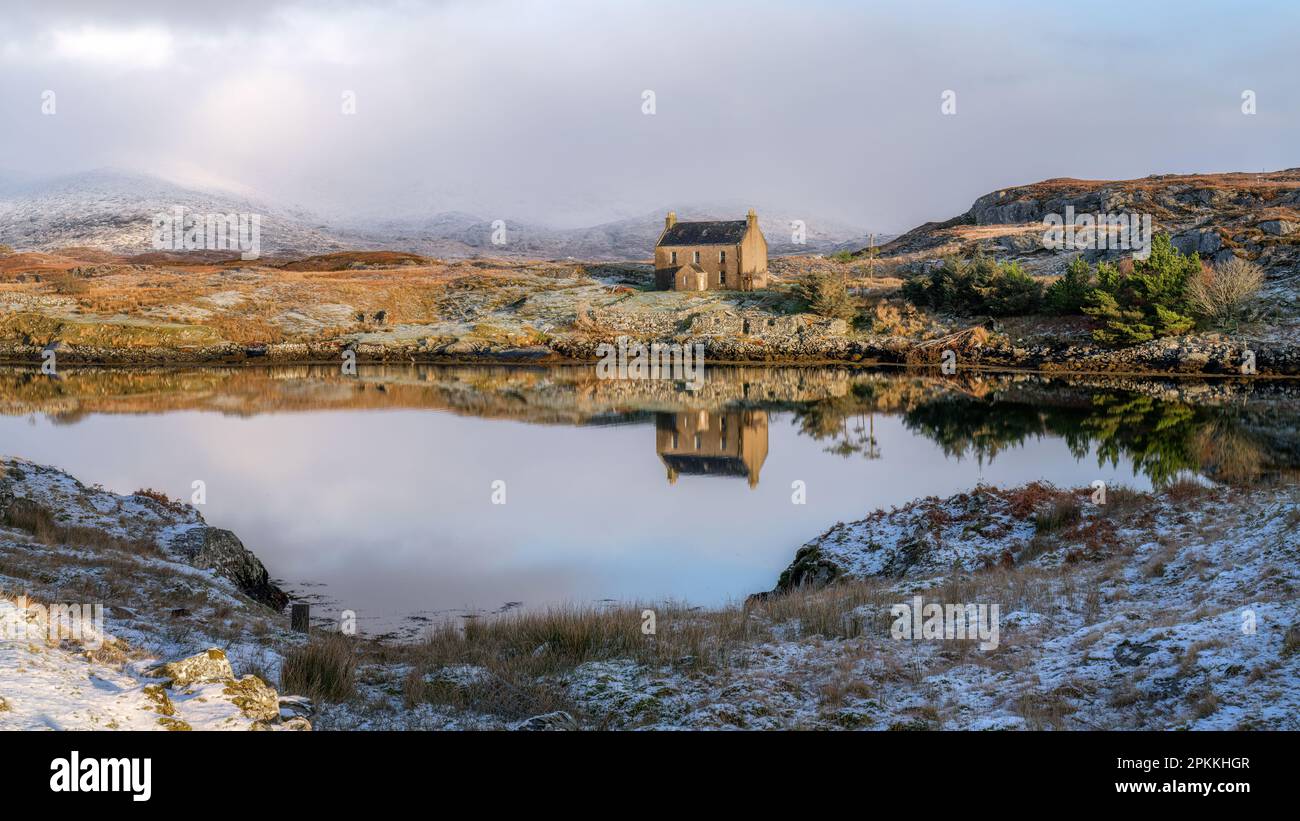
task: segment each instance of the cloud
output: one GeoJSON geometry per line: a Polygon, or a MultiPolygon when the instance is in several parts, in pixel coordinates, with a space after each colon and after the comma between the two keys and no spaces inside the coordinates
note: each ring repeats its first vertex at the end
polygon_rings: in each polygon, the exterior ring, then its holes
{"type": "Polygon", "coordinates": [[[72,29],[56,29],[51,34],[52,45],[51,52],[53,58],[90,63],[152,68],[160,67],[170,62],[173,52],[172,37],[167,30],[154,27],[115,29],[87,25],[72,29]]]}
{"type": "Polygon", "coordinates": [[[0,105],[6,113],[5,164],[45,174],[118,164],[158,174],[183,166],[336,216],[470,211],[489,217],[578,226],[673,205],[732,199],[891,232],[957,214],[988,190],[1052,176],[1117,178],[1173,171],[1246,170],[1297,165],[1291,147],[1300,142],[1300,84],[1289,57],[1298,10],[1279,3],[1256,3],[1245,27],[1239,10],[1167,4],[1094,3],[1083,13],[1058,14],[1038,4],[771,2],[657,0],[533,2],[224,3],[217,15],[209,6],[147,0],[123,6],[57,1],[13,13],[0,32],[0,105]],[[1260,115],[1247,119],[1236,111],[1244,87],[1259,93],[1260,115]],[[39,95],[45,88],[59,92],[59,115],[42,118],[39,95]],[[940,115],[940,93],[957,91],[957,116],[940,115]],[[656,113],[642,114],[642,91],[655,91],[656,113]],[[354,94],[356,114],[341,111],[343,92],[354,94]]]}

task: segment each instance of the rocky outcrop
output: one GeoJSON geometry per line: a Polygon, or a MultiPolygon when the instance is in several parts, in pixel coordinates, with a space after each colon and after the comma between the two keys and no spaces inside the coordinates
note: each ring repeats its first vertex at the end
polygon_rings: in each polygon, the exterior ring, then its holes
{"type": "MultiPolygon", "coordinates": [[[[1041,234],[1025,233],[1025,229],[1051,215],[1125,213],[1150,216],[1154,231],[1168,233],[1178,250],[1218,261],[1238,255],[1259,263],[1270,275],[1281,276],[1300,271],[1300,242],[1295,241],[1300,222],[1300,168],[1260,174],[1165,175],[1121,181],[1056,179],[994,191],[978,198],[967,212],[948,221],[928,223],[904,234],[877,250],[880,258],[902,260],[914,272],[935,256],[981,252],[996,256],[1018,256],[1033,273],[1057,273],[1075,256],[1075,251],[1047,249],[1041,241],[1041,234]]],[[[1087,253],[1091,262],[1099,256],[1117,258],[1124,252],[1113,250],[1087,253]]]]}
{"type": "Polygon", "coordinates": [[[58,540],[84,541],[84,533],[97,531],[96,544],[138,551],[145,547],[176,557],[229,581],[250,598],[279,612],[288,603],[288,596],[271,581],[264,565],[231,531],[208,527],[195,507],[145,492],[122,496],[97,487],[87,487],[78,480],[54,468],[10,457],[0,473],[0,523],[31,529],[46,521],[59,523],[52,536],[58,540]]]}
{"type": "Polygon", "coordinates": [[[142,692],[159,715],[158,722],[165,730],[184,730],[199,726],[205,729],[294,730],[310,730],[310,700],[292,697],[281,698],[276,690],[256,675],[249,674],[237,679],[225,653],[219,649],[213,648],[196,655],[163,664],[146,672],[147,676],[166,679],[164,683],[147,685],[142,692]],[[286,701],[295,708],[286,710],[282,706],[286,701]]]}
{"type": "Polygon", "coordinates": [[[799,549],[790,565],[783,571],[773,592],[784,593],[803,587],[823,587],[845,578],[883,577],[892,579],[943,574],[952,571],[970,571],[1029,559],[1030,554],[1023,552],[1036,531],[1037,517],[1057,508],[1077,512],[1081,507],[1077,493],[1059,490],[1040,482],[1007,491],[983,485],[945,499],[934,497],[917,500],[899,509],[875,511],[865,519],[836,525],[799,549]]]}
{"type": "Polygon", "coordinates": [[[148,671],[149,676],[169,679],[169,686],[184,687],[197,683],[222,681],[234,678],[234,673],[225,653],[221,649],[213,648],[202,653],[183,659],[162,664],[148,671]]]}
{"type": "Polygon", "coordinates": [[[194,566],[210,570],[231,581],[249,597],[277,611],[282,610],[289,601],[288,595],[272,582],[265,567],[259,559],[247,549],[232,531],[204,526],[183,531],[171,541],[171,550],[185,557],[194,566]]]}

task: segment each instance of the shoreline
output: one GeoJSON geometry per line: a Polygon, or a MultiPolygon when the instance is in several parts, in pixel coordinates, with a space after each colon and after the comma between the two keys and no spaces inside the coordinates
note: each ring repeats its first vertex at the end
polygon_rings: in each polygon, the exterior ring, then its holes
{"type": "MultiPolygon", "coordinates": [[[[88,488],[56,469],[8,457],[3,478],[2,575],[26,572],[38,598],[62,588],[81,589],[107,566],[136,593],[128,605],[110,596],[105,608],[119,658],[114,662],[47,647],[68,675],[91,675],[101,666],[144,700],[157,691],[158,662],[224,645],[263,703],[290,664],[347,665],[348,687],[317,702],[287,697],[286,715],[233,713],[229,725],[307,730],[309,714],[319,729],[498,729],[659,728],[1020,729],[1112,726],[1294,729],[1300,706],[1300,629],[1292,617],[1300,586],[1300,549],[1292,523],[1300,514],[1296,492],[1285,486],[1241,488],[1184,484],[1148,494],[1113,488],[1107,506],[1089,505],[1090,489],[1060,490],[1038,482],[1004,490],[981,485],[946,499],[926,498],[832,527],[799,548],[773,588],[738,605],[698,609],[663,603],[573,606],[495,616],[468,633],[451,624],[432,628],[424,641],[395,643],[314,629],[311,638],[289,631],[285,614],[240,594],[229,575],[187,560],[173,535],[205,524],[191,506],[88,488]],[[891,607],[919,596],[931,601],[1001,603],[999,645],[982,649],[973,641],[899,641],[889,633],[891,607]],[[54,487],[53,508],[83,525],[38,543],[12,515],[13,502],[54,487]],[[168,579],[182,569],[192,583],[204,580],[199,605],[174,608],[168,579]],[[40,581],[52,555],[81,569],[52,583],[40,581]],[[114,505],[114,538],[95,537],[92,517],[114,505]],[[1258,639],[1235,630],[1244,607],[1260,620],[1258,639]],[[137,555],[127,538],[151,538],[163,555],[137,555]],[[648,640],[642,629],[645,607],[657,614],[659,631],[648,640]],[[233,614],[240,627],[220,641],[211,633],[233,614]],[[1279,687],[1293,694],[1291,707],[1268,695],[1279,687]]],[[[206,685],[168,685],[171,705],[213,696],[216,683],[243,693],[225,661],[206,685]]],[[[158,706],[161,729],[177,716],[158,706]]]]}
{"type": "MultiPolygon", "coordinates": [[[[528,348],[478,354],[421,352],[384,346],[304,345],[294,343],[277,350],[271,345],[266,351],[251,352],[243,346],[217,346],[196,355],[168,349],[122,349],[106,352],[98,348],[89,353],[63,344],[55,349],[58,362],[80,368],[249,368],[287,366],[338,366],[345,350],[356,352],[355,365],[495,366],[510,367],[591,367],[602,361],[596,356],[574,356],[528,348]]],[[[1071,377],[1099,376],[1121,378],[1235,379],[1249,382],[1300,379],[1300,346],[1285,348],[1286,365],[1280,370],[1269,367],[1270,357],[1258,357],[1256,372],[1247,374],[1226,366],[1223,360],[1208,360],[1197,367],[1133,367],[1129,361],[1115,367],[1096,367],[1096,362],[1045,362],[1041,356],[1012,360],[973,358],[957,361],[955,371],[1071,377]]],[[[782,356],[728,358],[709,355],[706,348],[705,367],[851,368],[855,369],[896,368],[938,370],[940,362],[908,360],[907,352],[885,358],[855,353],[841,357],[782,356]]],[[[17,353],[14,346],[0,346],[0,366],[40,368],[44,361],[41,346],[25,346],[17,353]]],[[[1117,356],[1135,349],[1119,349],[1109,352],[1117,356]]],[[[647,341],[643,344],[672,344],[647,341]]],[[[1153,356],[1145,361],[1161,361],[1153,356]]]]}

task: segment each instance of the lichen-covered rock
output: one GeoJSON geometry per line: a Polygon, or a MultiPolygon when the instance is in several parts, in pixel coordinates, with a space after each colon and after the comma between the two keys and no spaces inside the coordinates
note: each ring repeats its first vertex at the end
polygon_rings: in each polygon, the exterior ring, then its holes
{"type": "Polygon", "coordinates": [[[184,688],[196,683],[217,682],[234,678],[234,672],[224,652],[216,647],[196,655],[176,661],[163,664],[149,671],[148,675],[170,679],[169,687],[184,688]]]}
{"type": "Polygon", "coordinates": [[[256,721],[277,721],[280,717],[279,698],[277,692],[258,677],[250,674],[237,681],[233,680],[226,682],[223,693],[245,716],[256,721]]]}
{"type": "Polygon", "coordinates": [[[192,726],[186,721],[172,717],[164,716],[158,718],[158,724],[164,729],[168,731],[192,731],[192,726]]]}
{"type": "Polygon", "coordinates": [[[151,684],[144,687],[142,691],[146,699],[154,704],[157,712],[163,716],[175,716],[176,710],[164,686],[159,684],[151,684]]]}
{"type": "Polygon", "coordinates": [[[246,548],[234,533],[228,530],[208,527],[188,529],[177,535],[170,545],[172,549],[186,557],[189,562],[197,567],[208,569],[231,581],[249,597],[277,611],[282,610],[288,602],[288,595],[270,581],[269,574],[260,560],[246,548]]]}

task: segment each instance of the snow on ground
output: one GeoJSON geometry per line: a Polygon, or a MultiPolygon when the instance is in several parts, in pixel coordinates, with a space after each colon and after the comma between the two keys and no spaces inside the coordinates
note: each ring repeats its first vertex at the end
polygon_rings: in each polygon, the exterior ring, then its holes
{"type": "Polygon", "coordinates": [[[1060,492],[1043,484],[1011,489],[980,488],[945,499],[929,499],[834,528],[801,550],[802,563],[837,581],[816,592],[802,590],[750,604],[746,617],[760,626],[758,639],[735,648],[729,663],[721,666],[647,665],[628,658],[591,661],[553,678],[584,726],[636,729],[1300,729],[1300,511],[1295,490],[1176,487],[1161,495],[1115,493],[1107,506],[1089,505],[1089,491],[1060,492]],[[983,651],[977,641],[893,638],[891,605],[919,595],[926,603],[999,605],[997,646],[983,651]],[[790,617],[789,602],[802,596],[837,613],[844,625],[825,628],[790,617]]]}
{"type": "MultiPolygon", "coordinates": [[[[661,619],[657,642],[668,644],[677,625],[706,631],[696,647],[710,658],[683,655],[666,664],[599,652],[528,682],[504,681],[515,661],[508,658],[426,669],[417,646],[364,648],[353,699],[321,706],[313,724],[320,729],[506,729],[524,726],[567,727],[574,721],[553,709],[561,703],[581,727],[680,729],[1300,729],[1300,490],[1284,487],[1230,488],[1184,483],[1154,495],[1115,490],[1101,506],[1084,490],[1064,492],[1040,483],[1004,490],[982,487],[943,499],[932,498],[835,526],[800,549],[776,592],[733,611],[686,611],[685,620],[661,619]],[[958,638],[894,638],[895,607],[918,596],[927,604],[998,606],[996,647],[958,638]],[[543,691],[546,717],[522,712],[543,691]]],[[[10,602],[22,593],[44,603],[101,602],[107,639],[101,648],[8,632],[0,636],[0,729],[117,727],[135,729],[303,726],[274,716],[277,694],[258,680],[277,682],[284,652],[304,639],[288,630],[283,617],[252,601],[228,581],[166,552],[174,534],[204,524],[193,508],[144,496],[120,496],[85,486],[54,470],[11,459],[0,483],[0,595],[10,602]],[[206,681],[168,686],[152,669],[161,662],[206,654],[211,647],[223,651],[218,668],[206,681]],[[73,537],[62,542],[11,520],[22,498],[41,503],[73,537]]]]}
{"type": "Polygon", "coordinates": [[[842,581],[880,575],[898,603],[923,593],[927,602],[1000,604],[1000,646],[984,653],[973,642],[893,639],[883,612],[857,636],[835,639],[801,637],[760,643],[736,669],[695,677],[652,672],[629,665],[590,665],[575,675],[576,700],[614,714],[627,726],[941,728],[1300,729],[1300,513],[1293,490],[1178,489],[1162,497],[1127,495],[1109,508],[1087,504],[1087,491],[1045,497],[1042,485],[1006,491],[984,488],[942,500],[930,499],[833,529],[808,547],[842,581]],[[1078,502],[1078,521],[1050,529],[1035,543],[1034,516],[1047,514],[1066,495],[1078,502]]]}
{"type": "Polygon", "coordinates": [[[249,679],[250,672],[268,681],[277,681],[283,648],[302,640],[289,632],[282,617],[248,599],[227,579],[185,563],[166,550],[175,536],[206,524],[192,507],[139,495],[122,496],[97,488],[88,488],[56,469],[8,458],[0,466],[0,598],[0,729],[232,729],[302,727],[280,722],[275,691],[249,679]],[[178,687],[150,671],[159,664],[214,650],[222,655],[222,666],[206,680],[178,687]],[[79,623],[79,631],[48,629],[53,606],[75,606],[90,619],[79,623]],[[102,623],[94,624],[94,606],[101,606],[102,623]],[[22,500],[39,505],[38,516],[22,500]]]}

